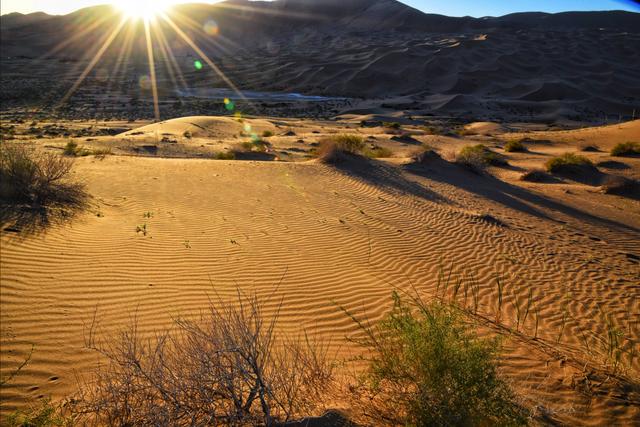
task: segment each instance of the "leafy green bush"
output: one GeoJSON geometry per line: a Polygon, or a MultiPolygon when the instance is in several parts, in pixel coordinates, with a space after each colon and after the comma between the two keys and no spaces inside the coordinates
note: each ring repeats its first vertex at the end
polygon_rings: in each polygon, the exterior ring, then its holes
{"type": "Polygon", "coordinates": [[[589,159],[583,156],[572,153],[566,153],[560,156],[549,159],[546,163],[546,168],[548,172],[557,173],[565,171],[575,170],[580,168],[595,169],[595,167],[589,159]]]}
{"type": "Polygon", "coordinates": [[[499,343],[496,339],[479,339],[470,329],[456,309],[440,302],[427,303],[416,299],[413,304],[407,304],[394,292],[394,305],[390,314],[378,326],[373,327],[350,314],[365,333],[366,338],[357,341],[371,351],[370,365],[362,380],[359,390],[363,392],[366,413],[373,417],[375,425],[387,424],[409,426],[453,426],[526,425],[527,420],[523,411],[514,401],[514,395],[497,373],[497,358],[499,343]]]}
{"type": "Polygon", "coordinates": [[[510,140],[505,144],[504,149],[507,152],[523,152],[527,151],[526,147],[524,145],[521,141],[515,140],[510,140]]]}
{"type": "Polygon", "coordinates": [[[274,134],[273,132],[269,130],[266,130],[262,133],[262,137],[267,138],[274,136],[274,134]]]}
{"type": "Polygon", "coordinates": [[[620,143],[615,146],[611,151],[611,156],[625,156],[640,155],[640,143],[636,142],[626,142],[624,143],[620,143]]]}

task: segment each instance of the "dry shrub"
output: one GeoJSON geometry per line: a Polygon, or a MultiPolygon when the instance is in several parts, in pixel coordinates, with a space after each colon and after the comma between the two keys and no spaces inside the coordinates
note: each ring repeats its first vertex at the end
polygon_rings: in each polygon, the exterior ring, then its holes
{"type": "Polygon", "coordinates": [[[73,164],[73,160],[53,153],[36,151],[23,145],[10,145],[3,143],[0,147],[0,199],[15,203],[26,203],[39,206],[54,205],[79,205],[86,199],[86,194],[82,185],[69,179],[73,164]]]}
{"type": "Polygon", "coordinates": [[[549,182],[552,178],[543,170],[533,169],[535,170],[530,170],[524,173],[520,176],[520,180],[530,182],[537,182],[535,183],[544,182],[549,182]]]}
{"type": "Polygon", "coordinates": [[[528,150],[527,149],[521,140],[510,140],[505,144],[504,148],[505,152],[525,152],[528,150]]]}
{"type": "Polygon", "coordinates": [[[344,134],[322,139],[319,143],[317,152],[319,160],[324,163],[337,163],[344,160],[350,156],[360,155],[365,148],[365,144],[363,138],[357,135],[344,134]]]}
{"type": "Polygon", "coordinates": [[[72,411],[87,422],[108,425],[276,425],[319,410],[333,382],[333,369],[324,344],[314,342],[306,335],[294,339],[281,335],[275,331],[280,305],[273,315],[265,316],[263,303],[255,296],[245,296],[238,293],[237,305],[220,302],[210,304],[208,312],[198,321],[177,320],[173,328],[148,339],[142,337],[135,322],[118,337],[97,344],[94,323],[87,337],[87,346],[103,355],[108,364],[96,371],[91,381],[87,382],[74,400],[72,411]]]}
{"type": "Polygon", "coordinates": [[[412,154],[411,158],[414,163],[422,164],[426,164],[435,161],[443,159],[436,151],[431,148],[427,146],[424,146],[412,154]]]}
{"type": "Polygon", "coordinates": [[[499,166],[504,166],[508,164],[504,158],[487,147],[481,144],[469,145],[462,148],[455,156],[455,163],[456,163],[470,170],[478,173],[483,171],[488,165],[499,166]]]}

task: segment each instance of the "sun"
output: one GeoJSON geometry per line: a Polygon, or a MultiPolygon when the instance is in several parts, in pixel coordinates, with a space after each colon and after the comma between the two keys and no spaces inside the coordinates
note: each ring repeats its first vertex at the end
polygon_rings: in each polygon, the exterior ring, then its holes
{"type": "Polygon", "coordinates": [[[113,0],[112,4],[120,10],[128,18],[134,20],[142,19],[147,20],[151,20],[167,11],[173,2],[165,0],[113,0]]]}

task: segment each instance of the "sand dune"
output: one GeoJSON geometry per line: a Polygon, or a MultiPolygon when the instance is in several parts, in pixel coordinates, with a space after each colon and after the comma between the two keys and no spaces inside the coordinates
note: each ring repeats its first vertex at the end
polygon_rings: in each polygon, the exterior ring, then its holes
{"type": "MultiPolygon", "coordinates": [[[[2,231],[2,373],[16,366],[34,345],[33,359],[16,380],[2,390],[2,412],[11,411],[18,403],[42,396],[60,397],[74,389],[75,375],[85,373],[98,362],[95,355],[83,350],[83,327],[98,309],[101,331],[112,334],[137,315],[143,332],[151,332],[168,325],[173,317],[196,315],[213,293],[231,297],[237,287],[264,295],[274,292],[285,299],[280,327],[291,332],[304,327],[332,340],[332,347],[343,357],[358,350],[343,340],[357,329],[337,308],[336,302],[378,320],[389,306],[391,288],[409,289],[410,284],[427,293],[435,292],[440,267],[453,265],[460,274],[472,271],[480,284],[479,310],[490,315],[496,304],[495,274],[504,277],[507,298],[531,290],[539,315],[539,341],[531,340],[534,326],[531,318],[506,344],[504,371],[516,389],[547,409],[553,420],[572,425],[633,424],[640,416],[637,392],[622,389],[613,381],[594,386],[589,398],[578,392],[583,376],[581,332],[605,333],[604,311],[619,325],[640,321],[638,278],[640,274],[640,209],[637,201],[585,192],[573,197],[560,190],[579,186],[567,184],[555,191],[544,187],[523,187],[508,181],[475,175],[445,161],[420,166],[404,164],[402,159],[389,163],[351,163],[335,168],[313,162],[289,163],[134,158],[113,156],[105,159],[80,158],[75,173],[85,181],[94,199],[92,209],[67,223],[30,235],[2,231]],[[560,343],[556,344],[567,294],[569,318],[560,343]],[[609,204],[626,206],[624,213],[609,204]],[[135,228],[145,225],[146,235],[135,228]]],[[[552,152],[589,135],[602,141],[624,139],[637,128],[638,122],[609,128],[526,135],[560,141],[535,148],[552,152]]],[[[205,129],[231,124],[224,119],[199,117],[176,120],[163,124],[176,132],[193,122],[205,129]]],[[[503,324],[514,327],[515,306],[506,303],[503,324]]],[[[486,123],[471,127],[478,130],[499,129],[486,123]]],[[[530,160],[514,155],[514,165],[530,160]]],[[[628,331],[638,345],[638,329],[628,331]]],[[[599,373],[587,372],[596,385],[599,373]]]]}
{"type": "MultiPolygon", "coordinates": [[[[640,70],[634,58],[640,56],[640,14],[617,12],[556,14],[519,14],[487,19],[457,18],[425,14],[393,0],[363,0],[357,2],[282,0],[274,2],[231,1],[218,4],[176,7],[176,22],[193,26],[192,38],[241,90],[280,91],[350,98],[354,101],[402,97],[415,104],[411,110],[488,120],[525,118],[540,121],[566,119],[601,123],[607,115],[631,119],[640,99],[640,70]],[[203,30],[209,21],[217,23],[218,33],[214,37],[203,30]]],[[[3,27],[3,99],[18,106],[44,92],[59,100],[76,79],[67,64],[76,64],[78,74],[95,52],[97,41],[91,36],[80,38],[69,37],[95,22],[97,35],[114,28],[118,18],[109,8],[99,7],[28,24],[3,27]],[[20,72],[27,62],[37,59],[38,71],[29,77],[20,72]],[[23,89],[27,82],[29,87],[45,86],[36,92],[23,89]],[[38,78],[39,71],[48,76],[57,75],[60,79],[38,78]]],[[[146,65],[134,60],[118,64],[120,49],[109,49],[99,63],[98,72],[88,77],[73,99],[85,102],[68,107],[78,115],[87,101],[108,116],[122,102],[150,98],[151,94],[130,77],[146,73],[146,65]],[[106,79],[109,83],[110,97],[100,96],[106,79]]],[[[193,67],[194,53],[166,22],[157,25],[176,59],[175,63],[162,52],[163,44],[154,40],[163,116],[169,115],[180,90],[189,87],[229,87],[226,81],[214,73],[205,75],[193,67]]],[[[131,58],[146,56],[144,43],[132,43],[131,58]]],[[[127,46],[127,31],[122,31],[114,41],[115,46],[127,46]]],[[[139,108],[140,117],[149,117],[150,108],[139,108]]],[[[254,106],[264,112],[265,104],[254,106]]],[[[7,17],[12,22],[20,17],[7,17]]]]}

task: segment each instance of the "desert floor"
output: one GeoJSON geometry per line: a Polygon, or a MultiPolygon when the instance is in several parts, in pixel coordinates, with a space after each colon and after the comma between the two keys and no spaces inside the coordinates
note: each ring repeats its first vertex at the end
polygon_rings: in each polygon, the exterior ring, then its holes
{"type": "MultiPolygon", "coordinates": [[[[40,397],[61,398],[74,390],[76,379],[96,366],[100,358],[83,347],[86,328],[96,312],[102,332],[112,334],[137,317],[141,330],[149,333],[169,325],[174,317],[196,316],[213,295],[232,298],[237,289],[283,298],[280,330],[293,333],[305,329],[330,341],[340,358],[359,351],[344,339],[357,329],[337,305],[379,320],[391,306],[391,290],[414,288],[427,295],[446,292],[437,284],[441,271],[478,282],[477,312],[483,333],[504,335],[503,371],[520,394],[537,407],[538,419],[573,425],[633,425],[640,422],[640,391],[628,381],[640,376],[640,201],[636,198],[603,194],[598,183],[555,177],[554,182],[532,183],[518,179],[526,169],[539,168],[552,156],[594,145],[598,150],[580,152],[597,164],[601,174],[640,179],[640,158],[612,158],[608,153],[615,143],[640,139],[640,121],[567,131],[548,130],[538,126],[479,123],[457,129],[457,133],[428,131],[410,121],[402,122],[402,131],[374,124],[395,119],[351,116],[332,121],[255,118],[241,123],[230,118],[188,118],[131,130],[117,136],[87,135],[75,139],[88,149],[110,149],[111,155],[78,157],[74,170],[92,197],[88,209],[45,226],[37,219],[21,218],[20,224],[4,223],[1,238],[1,355],[3,378],[33,351],[30,362],[1,392],[0,409],[5,414],[40,397]],[[349,161],[333,167],[312,160],[313,147],[320,139],[334,133],[361,133],[368,143],[391,149],[392,158],[349,161]],[[483,143],[507,157],[510,167],[491,168],[487,175],[477,175],[448,161],[450,153],[469,143],[483,143]],[[246,140],[242,134],[271,132],[269,153],[245,160],[211,160],[212,156],[246,140]],[[606,352],[607,322],[625,332],[624,351],[637,351],[614,376],[606,352]],[[444,157],[422,164],[411,164],[410,154],[423,144],[429,144],[444,157]],[[504,153],[501,148],[506,140],[528,138],[528,153],[504,153]],[[497,294],[496,276],[503,278],[505,300],[499,322],[495,322],[497,294]],[[524,306],[530,291],[533,303],[526,321],[517,321],[517,306],[524,306]]],[[[69,138],[54,136],[36,140],[41,149],[60,150],[69,138]]],[[[473,299],[459,292],[458,303],[476,312],[473,299]]],[[[66,128],[86,128],[92,124],[69,122],[66,128]]],[[[110,123],[112,127],[141,125],[110,123]]]]}

